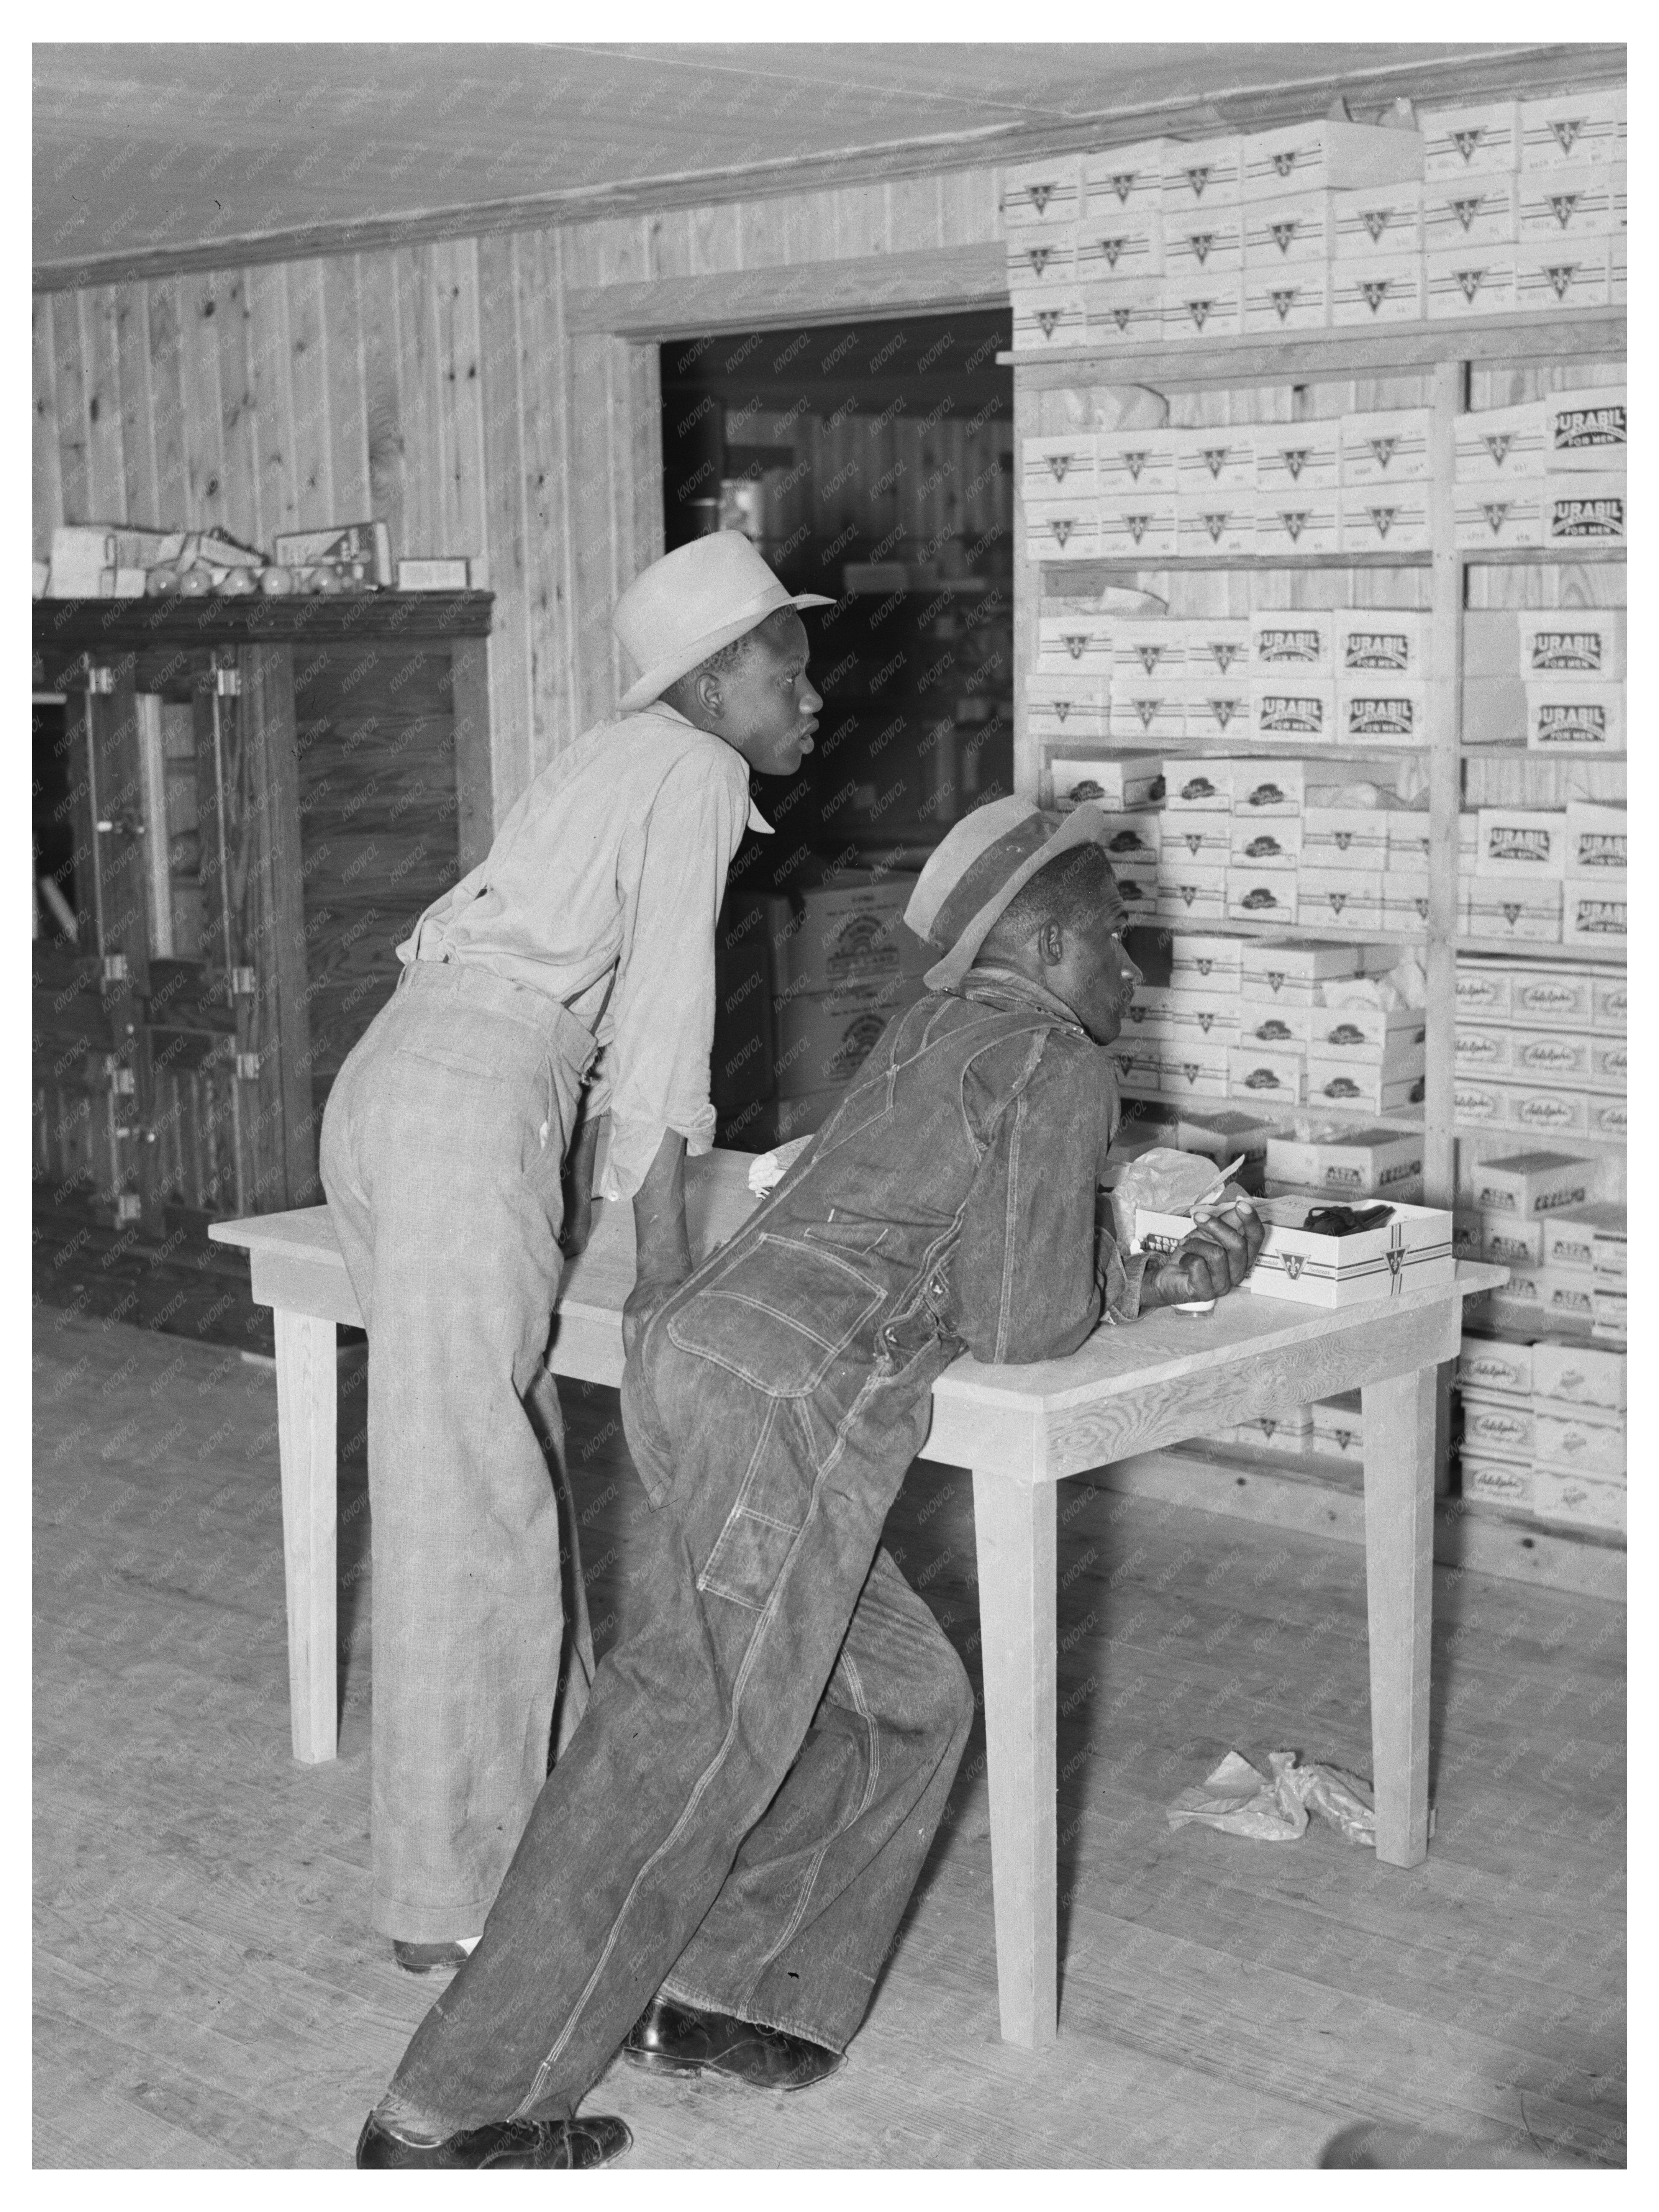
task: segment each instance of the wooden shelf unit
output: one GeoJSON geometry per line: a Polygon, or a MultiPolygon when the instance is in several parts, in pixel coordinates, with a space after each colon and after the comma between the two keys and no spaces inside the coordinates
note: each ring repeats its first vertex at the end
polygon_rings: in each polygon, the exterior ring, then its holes
{"type": "MultiPolygon", "coordinates": [[[[1543,314],[1430,323],[1397,329],[1332,331],[1269,340],[1250,337],[1169,346],[1077,348],[1041,356],[1024,351],[1000,356],[1014,368],[1016,453],[1026,437],[1062,432],[1042,407],[1048,394],[1132,383],[1186,394],[1417,374],[1429,388],[1416,402],[1368,400],[1366,406],[1426,404],[1431,411],[1429,495],[1431,550],[1424,553],[1275,556],[1027,558],[1022,533],[1015,568],[1016,787],[1036,797],[1054,744],[1030,738],[1024,718],[1046,570],[1155,579],[1213,570],[1258,574],[1384,569],[1427,571],[1432,643],[1426,744],[1410,750],[1425,762],[1429,776],[1431,913],[1425,930],[1397,937],[1425,949],[1428,982],[1426,1097],[1424,1112],[1425,1191],[1431,1202],[1455,1202],[1459,1128],[1455,1109],[1455,978],[1459,953],[1496,952],[1523,959],[1607,959],[1577,947],[1500,944],[1457,934],[1458,817],[1462,796],[1463,623],[1472,569],[1623,562],[1624,547],[1460,550],[1455,532],[1455,429],[1474,371],[1623,357],[1627,321],[1623,307],[1558,317],[1543,314]]],[[[1229,921],[1190,925],[1206,933],[1395,941],[1396,933],[1229,921]]],[[[1244,738],[1235,745],[1203,740],[1205,751],[1280,757],[1244,738]]]]}

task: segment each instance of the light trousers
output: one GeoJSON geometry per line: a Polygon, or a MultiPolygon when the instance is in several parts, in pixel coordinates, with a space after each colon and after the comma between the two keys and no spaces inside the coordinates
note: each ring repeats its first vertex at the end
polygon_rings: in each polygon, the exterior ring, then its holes
{"type": "Polygon", "coordinates": [[[461,962],[408,966],[396,993],[348,1057],[329,1098],[320,1141],[321,1179],[368,1337],[368,1472],[372,1528],[372,1854],[374,1923],[393,1938],[420,1942],[477,1936],[548,1771],[584,1711],[594,1664],[565,1473],[561,1410],[544,1359],[562,1270],[562,1170],[593,1042],[559,1004],[461,962]]]}

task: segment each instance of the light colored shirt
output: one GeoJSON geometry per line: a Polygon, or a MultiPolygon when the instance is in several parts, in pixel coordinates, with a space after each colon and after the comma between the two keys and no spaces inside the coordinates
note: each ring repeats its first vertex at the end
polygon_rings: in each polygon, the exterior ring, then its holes
{"type": "Polygon", "coordinates": [[[714,1012],[714,932],[730,864],[746,823],[769,831],[749,799],[748,765],[739,752],[659,702],[594,727],[538,775],[507,816],[484,860],[424,912],[398,952],[401,962],[465,960],[562,1002],[599,1042],[587,1110],[611,1113],[609,1144],[598,1194],[611,1200],[633,1196],[670,1129],[683,1134],[692,1156],[711,1149],[716,1123],[708,1084],[714,1012]]]}

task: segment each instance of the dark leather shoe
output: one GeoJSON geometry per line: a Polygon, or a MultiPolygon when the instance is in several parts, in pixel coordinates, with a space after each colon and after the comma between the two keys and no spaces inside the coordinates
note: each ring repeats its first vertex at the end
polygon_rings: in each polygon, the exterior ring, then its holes
{"type": "Polygon", "coordinates": [[[373,2169],[466,2168],[520,2168],[586,2170],[611,2164],[631,2147],[631,2133],[621,2118],[586,2114],[566,2122],[520,2119],[494,2123],[456,2133],[436,2145],[423,2146],[405,2142],[386,2129],[372,2112],[359,2136],[355,2156],[356,2167],[373,2169]]]}
{"type": "Polygon", "coordinates": [[[470,1954],[467,1948],[456,1942],[408,1942],[393,1939],[392,1946],[395,1963],[406,1972],[419,1975],[456,1972],[470,1954]]]}
{"type": "Polygon", "coordinates": [[[844,2055],[789,2033],[750,2023],[740,2018],[685,2007],[658,1995],[635,2025],[623,2048],[629,2063],[655,2071],[682,2075],[714,2073],[769,2090],[790,2091],[809,2087],[827,2078],[844,2064],[844,2055]]]}

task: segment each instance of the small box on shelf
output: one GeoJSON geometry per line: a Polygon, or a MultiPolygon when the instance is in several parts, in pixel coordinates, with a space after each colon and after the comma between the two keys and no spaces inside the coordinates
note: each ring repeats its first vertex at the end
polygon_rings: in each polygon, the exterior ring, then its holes
{"type": "Polygon", "coordinates": [[[1201,337],[1212,339],[1243,337],[1244,333],[1243,270],[1186,278],[1174,264],[1169,265],[1163,283],[1162,335],[1164,343],[1201,337]]]}
{"type": "Polygon", "coordinates": [[[1335,614],[1333,641],[1334,668],[1338,678],[1366,678],[1378,673],[1420,679],[1429,673],[1432,617],[1427,609],[1393,609],[1364,606],[1339,609],[1335,614]]]}
{"type": "Polygon", "coordinates": [[[1096,437],[1086,432],[1058,436],[1029,436],[1023,439],[1021,451],[1021,487],[1027,506],[1052,507],[1058,503],[1086,501],[1097,495],[1096,437]]]}
{"type": "Polygon", "coordinates": [[[1518,126],[1519,167],[1527,172],[1548,171],[1612,163],[1623,158],[1626,110],[1626,91],[1621,87],[1587,91],[1567,90],[1520,103],[1518,126]]]}
{"type": "Polygon", "coordinates": [[[1626,693],[1623,683],[1613,679],[1570,677],[1527,682],[1525,740],[1529,751],[1622,755],[1626,750],[1626,693]]]}
{"type": "Polygon", "coordinates": [[[1407,482],[1397,485],[1344,486],[1340,496],[1340,550],[1345,553],[1407,553],[1430,550],[1431,537],[1427,484],[1407,482]]]}
{"type": "Polygon", "coordinates": [[[1174,495],[1146,494],[1125,497],[1116,495],[1102,497],[1097,514],[1093,549],[1102,556],[1120,559],[1141,559],[1150,565],[1176,557],[1177,550],[1176,506],[1174,495]]]}
{"type": "Polygon", "coordinates": [[[1425,185],[1414,179],[1338,190],[1333,198],[1332,253],[1335,264],[1363,263],[1385,258],[1416,258],[1422,250],[1425,185]]]}
{"type": "Polygon", "coordinates": [[[1108,755],[1052,757],[1049,764],[1055,806],[1063,812],[1083,802],[1099,804],[1109,815],[1152,806],[1163,781],[1164,764],[1160,757],[1119,753],[1108,755]]]}
{"type": "Polygon", "coordinates": [[[1118,282],[1160,279],[1166,271],[1162,220],[1156,209],[1127,212],[1110,210],[1084,220],[1077,233],[1074,268],[1079,283],[1109,285],[1118,282]]]}
{"type": "Polygon", "coordinates": [[[1078,233],[1073,226],[1042,225],[1010,230],[1006,239],[1006,259],[1010,292],[1074,291],[1078,280],[1078,233]]]}
{"type": "MultiPolygon", "coordinates": [[[[1102,553],[1101,511],[1092,503],[1039,503],[1027,500],[1025,505],[1025,541],[1027,557],[1036,562],[1092,559],[1102,553]]],[[[1173,546],[1173,517],[1171,509],[1169,538],[1173,546]]]]}
{"type": "Polygon", "coordinates": [[[1115,644],[1115,626],[1110,617],[1093,615],[1040,616],[1038,623],[1036,672],[1038,675],[1075,674],[1109,682],[1115,644]]]}
{"type": "Polygon", "coordinates": [[[1173,922],[1188,922],[1194,925],[1223,922],[1227,917],[1228,872],[1224,865],[1214,866],[1175,866],[1161,864],[1158,889],[1157,911],[1159,916],[1173,922]]]}
{"type": "Polygon", "coordinates": [[[1456,480],[1453,514],[1455,543],[1457,550],[1476,553],[1542,546],[1544,540],[1544,484],[1541,476],[1517,477],[1504,483],[1456,480]]]}
{"type": "Polygon", "coordinates": [[[1100,494],[1103,498],[1133,501],[1152,495],[1172,496],[1177,489],[1176,433],[1168,428],[1100,431],[1094,441],[1100,494]]]}
{"type": "Polygon", "coordinates": [[[1579,607],[1546,611],[1522,610],[1519,615],[1520,675],[1527,680],[1553,679],[1562,677],[1622,679],[1626,672],[1626,616],[1624,609],[1579,607]]]}
{"type": "Polygon", "coordinates": [[[1561,941],[1565,945],[1604,949],[1609,957],[1624,957],[1628,944],[1628,910],[1625,891],[1595,880],[1587,884],[1579,878],[1569,878],[1565,884],[1561,941]]]}
{"type": "Polygon", "coordinates": [[[1563,873],[1583,883],[1599,884],[1622,890],[1627,879],[1628,811],[1625,805],[1571,799],[1566,806],[1563,873]]]}
{"type": "Polygon", "coordinates": [[[1340,433],[1340,458],[1342,487],[1389,486],[1402,483],[1424,483],[1429,476],[1430,411],[1425,408],[1362,411],[1342,417],[1340,433]]]}
{"type": "Polygon", "coordinates": [[[1425,309],[1428,319],[1467,319],[1516,313],[1516,248],[1502,245],[1486,247],[1457,247],[1425,252],[1425,309]]]}
{"type": "Polygon", "coordinates": [[[1244,200],[1272,199],[1294,191],[1344,190],[1420,180],[1424,172],[1425,143],[1419,133],[1325,117],[1245,135],[1242,143],[1242,179],[1244,200]]]}
{"type": "Polygon", "coordinates": [[[1255,428],[1256,489],[1274,497],[1294,498],[1303,489],[1333,490],[1339,483],[1339,420],[1334,418],[1291,424],[1261,424],[1255,428]]]}
{"type": "Polygon", "coordinates": [[[1182,496],[1209,498],[1221,492],[1253,492],[1256,483],[1256,457],[1254,428],[1218,426],[1176,430],[1172,434],[1176,464],[1178,492],[1182,496]]]}
{"type": "Polygon", "coordinates": [[[1162,340],[1164,324],[1163,279],[1150,276],[1133,280],[1121,280],[1109,284],[1088,283],[1079,284],[1077,291],[1085,324],[1086,343],[1099,347],[1158,343],[1162,340]]]}
{"type": "Polygon", "coordinates": [[[1594,473],[1613,477],[1624,468],[1628,451],[1627,397],[1625,386],[1588,386],[1552,394],[1539,404],[1543,422],[1544,465],[1547,473],[1594,473]]]}
{"type": "Polygon", "coordinates": [[[1496,171],[1500,173],[1516,170],[1520,165],[1521,141],[1520,103],[1514,99],[1426,111],[1419,117],[1424,143],[1424,179],[1464,178],[1496,171]]]}
{"type": "Polygon", "coordinates": [[[1463,878],[1459,884],[1458,933],[1478,939],[1534,945],[1562,942],[1563,887],[1559,881],[1524,883],[1463,878]]]}
{"type": "Polygon", "coordinates": [[[1309,489],[1286,499],[1283,495],[1256,494],[1255,551],[1267,557],[1334,554],[1342,550],[1339,492],[1309,489]]]}
{"type": "Polygon", "coordinates": [[[1040,228],[1060,229],[1076,223],[1080,211],[1080,165],[1075,157],[1062,155],[1018,165],[1008,169],[1003,177],[1002,210],[1005,230],[1010,232],[1040,228]]]}
{"type": "Polygon", "coordinates": [[[1582,546],[1622,545],[1628,542],[1628,503],[1626,483],[1622,474],[1584,474],[1574,476],[1547,476],[1543,489],[1542,543],[1571,556],[1571,550],[1582,546]]]}
{"type": "Polygon", "coordinates": [[[1234,867],[1285,870],[1293,873],[1299,866],[1303,847],[1303,826],[1301,818],[1286,815],[1266,817],[1242,816],[1236,810],[1231,819],[1229,836],[1229,864],[1234,867]]]}
{"type": "Polygon", "coordinates": [[[1381,868],[1370,869],[1352,862],[1323,866],[1305,856],[1299,879],[1300,910],[1304,920],[1311,926],[1381,930],[1383,926],[1383,873],[1381,868]]]}
{"type": "Polygon", "coordinates": [[[1276,1107],[1299,1107],[1303,1102],[1306,1072],[1306,1054],[1292,1048],[1277,1049],[1243,1044],[1229,1048],[1227,1074],[1230,1097],[1255,1100],[1276,1107]]]}
{"type": "Polygon", "coordinates": [[[1423,1100],[1424,1088],[1421,1071],[1401,1074],[1354,1060],[1317,1054],[1310,1047],[1307,1057],[1305,1076],[1305,1103],[1311,1110],[1327,1103],[1359,1109],[1374,1113],[1402,1110],[1423,1100]]]}
{"type": "Polygon", "coordinates": [[[1583,1158],[1547,1152],[1534,1152],[1493,1158],[1476,1162],[1472,1176],[1472,1196],[1478,1211],[1524,1218],[1581,1207],[1588,1202],[1595,1170],[1594,1163],[1583,1158]]]}
{"type": "Polygon", "coordinates": [[[1324,744],[1331,741],[1337,729],[1337,701],[1335,680],[1325,675],[1292,675],[1287,672],[1273,676],[1253,675],[1250,690],[1250,725],[1252,736],[1261,740],[1291,740],[1324,744]]]}
{"type": "Polygon", "coordinates": [[[1425,268],[1420,253],[1395,253],[1370,260],[1334,261],[1330,269],[1330,320],[1333,327],[1370,327],[1421,322],[1425,315],[1425,268]]]}
{"type": "Polygon", "coordinates": [[[1183,220],[1189,215],[1224,208],[1237,209],[1241,198],[1243,141],[1238,136],[1224,136],[1172,146],[1164,155],[1160,182],[1160,204],[1164,216],[1183,220]]]}
{"type": "Polygon", "coordinates": [[[1620,227],[1619,197],[1624,177],[1609,164],[1590,164],[1522,173],[1517,180],[1516,240],[1523,246],[1530,241],[1552,247],[1575,246],[1586,239],[1611,236],[1620,227]]]}
{"type": "Polygon", "coordinates": [[[1255,503],[1253,491],[1214,491],[1178,495],[1176,502],[1176,554],[1180,558],[1250,555],[1255,549],[1255,503]]]}
{"type": "Polygon", "coordinates": [[[1531,1395],[1536,1346],[1530,1343],[1499,1337],[1466,1334],[1462,1340],[1455,1377],[1460,1387],[1527,1398],[1531,1395]]]}
{"type": "Polygon", "coordinates": [[[1297,885],[1295,868],[1229,864],[1227,867],[1226,914],[1229,919],[1294,925],[1297,919],[1297,885]]]}
{"type": "Polygon", "coordinates": [[[1435,179],[1425,184],[1422,236],[1425,251],[1469,250],[1492,246],[1514,246],[1518,237],[1519,182],[1516,173],[1492,171],[1473,177],[1435,179]]]}
{"type": "Polygon", "coordinates": [[[1615,240],[1605,237],[1586,239],[1570,246],[1522,242],[1516,253],[1516,308],[1521,312],[1557,313],[1614,305],[1620,258],[1615,240]]]}
{"type": "Polygon", "coordinates": [[[1114,214],[1159,214],[1163,203],[1163,179],[1165,166],[1187,150],[1179,141],[1156,137],[1085,156],[1081,167],[1085,218],[1091,221],[1114,214]]]}
{"type": "Polygon", "coordinates": [[[1087,326],[1084,301],[1075,289],[1065,294],[1040,288],[1012,293],[1013,351],[1036,355],[1084,343],[1087,326]]]}
{"type": "Polygon", "coordinates": [[[1322,270],[1335,252],[1335,195],[1328,190],[1310,191],[1249,200],[1243,207],[1244,259],[1247,276],[1267,278],[1276,274],[1310,269],[1322,270]]]}
{"type": "Polygon", "coordinates": [[[1249,617],[1252,678],[1274,677],[1285,673],[1322,676],[1333,673],[1335,616],[1331,611],[1314,610],[1261,610],[1249,617]]]}
{"type": "Polygon", "coordinates": [[[1330,322],[1330,288],[1327,268],[1324,264],[1302,263],[1281,270],[1246,271],[1243,325],[1247,334],[1265,335],[1326,329],[1330,322]]]}
{"type": "Polygon", "coordinates": [[[1450,1211],[1390,1200],[1390,1218],[1373,1230],[1336,1237],[1303,1228],[1306,1200],[1280,1198],[1263,1201],[1267,1226],[1261,1251],[1244,1285],[1253,1293],[1318,1306],[1338,1307],[1395,1297],[1418,1289],[1450,1284],[1455,1273],[1450,1211]]]}
{"type": "Polygon", "coordinates": [[[1520,881],[1562,877],[1565,873],[1567,826],[1565,810],[1484,807],[1477,810],[1478,838],[1475,872],[1480,877],[1520,881]]]}
{"type": "Polygon", "coordinates": [[[1547,438],[1544,403],[1536,401],[1461,414],[1455,422],[1455,474],[1459,485],[1508,484],[1512,479],[1540,477],[1545,469],[1547,438]]]}

